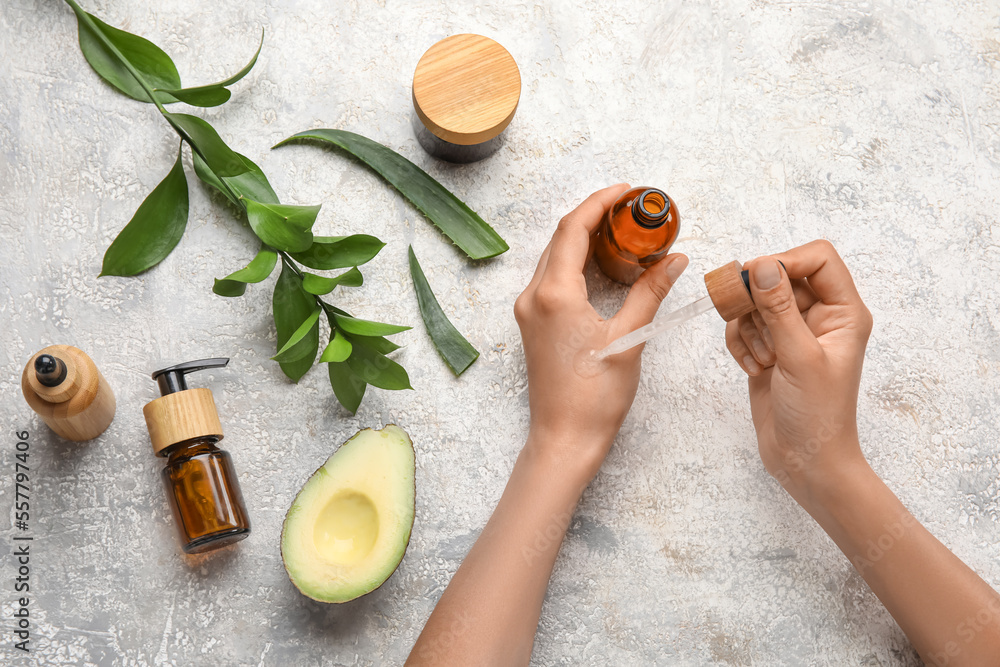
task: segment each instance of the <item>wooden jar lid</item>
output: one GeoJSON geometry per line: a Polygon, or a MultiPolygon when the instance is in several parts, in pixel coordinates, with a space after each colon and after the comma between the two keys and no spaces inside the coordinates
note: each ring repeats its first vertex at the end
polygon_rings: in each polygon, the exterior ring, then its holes
{"type": "Polygon", "coordinates": [[[431,46],[423,55],[417,65],[413,80],[413,102],[417,115],[430,132],[448,142],[461,145],[475,145],[492,139],[501,133],[513,119],[519,100],[521,85],[519,71],[511,54],[494,40],[477,34],[459,34],[444,39],[431,46]]]}
{"type": "Polygon", "coordinates": [[[154,451],[158,456],[166,448],[179,442],[199,437],[212,436],[223,437],[222,429],[211,390],[204,388],[193,388],[165,395],[146,404],[142,409],[154,451]]]}

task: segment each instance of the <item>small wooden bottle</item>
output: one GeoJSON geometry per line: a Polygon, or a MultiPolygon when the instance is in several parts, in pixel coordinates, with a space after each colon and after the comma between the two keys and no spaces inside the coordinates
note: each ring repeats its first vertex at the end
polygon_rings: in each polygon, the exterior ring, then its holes
{"type": "Polygon", "coordinates": [[[519,102],[521,87],[519,70],[512,56],[497,42],[484,36],[473,34],[460,34],[443,39],[430,47],[419,60],[413,76],[412,95],[415,114],[412,124],[419,143],[432,156],[454,163],[468,163],[480,160],[496,152],[502,144],[502,134],[513,118],[519,102]]]}
{"type": "Polygon", "coordinates": [[[601,270],[611,279],[627,284],[633,284],[645,269],[665,257],[678,235],[680,218],[675,203],[660,189],[638,186],[623,193],[606,214],[599,229],[596,241],[595,257],[601,270]]]}
{"type": "Polygon", "coordinates": [[[75,441],[84,441],[92,439],[104,432],[113,420],[116,409],[116,400],[110,387],[89,356],[76,347],[65,345],[54,345],[45,348],[32,357],[24,368],[21,383],[23,395],[29,405],[53,431],[64,438],[75,441]]]}

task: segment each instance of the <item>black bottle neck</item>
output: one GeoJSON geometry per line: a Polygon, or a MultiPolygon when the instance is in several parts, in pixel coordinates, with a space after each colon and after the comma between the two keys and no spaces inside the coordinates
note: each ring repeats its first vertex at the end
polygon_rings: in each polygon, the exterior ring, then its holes
{"type": "Polygon", "coordinates": [[[660,227],[668,221],[670,212],[670,201],[668,196],[660,190],[653,188],[648,188],[635,197],[630,207],[634,220],[641,226],[648,229],[655,229],[660,227]]]}

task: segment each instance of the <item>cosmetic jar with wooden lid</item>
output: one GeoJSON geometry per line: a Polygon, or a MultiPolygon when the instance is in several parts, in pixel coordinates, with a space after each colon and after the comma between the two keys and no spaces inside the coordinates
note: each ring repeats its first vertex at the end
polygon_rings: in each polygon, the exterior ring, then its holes
{"type": "Polygon", "coordinates": [[[475,162],[495,153],[502,145],[504,132],[514,117],[520,97],[521,83],[517,64],[505,48],[490,38],[474,34],[460,34],[443,39],[429,48],[420,59],[414,72],[412,92],[414,109],[413,126],[418,141],[429,154],[443,160],[456,163],[475,162]]]}

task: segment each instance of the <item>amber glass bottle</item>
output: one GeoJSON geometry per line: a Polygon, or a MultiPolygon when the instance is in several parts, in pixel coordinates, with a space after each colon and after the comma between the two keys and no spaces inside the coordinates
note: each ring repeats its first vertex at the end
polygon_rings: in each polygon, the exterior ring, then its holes
{"type": "Polygon", "coordinates": [[[211,391],[205,388],[188,389],[184,375],[198,370],[225,366],[229,359],[219,358],[188,362],[153,372],[162,396],[148,403],[143,410],[154,452],[167,460],[162,476],[169,503],[179,531],[184,551],[191,554],[209,551],[244,539],[250,532],[250,523],[231,457],[216,446],[223,434],[211,391]]]}
{"type": "Polygon", "coordinates": [[[600,267],[607,276],[619,282],[632,284],[646,268],[664,257],[678,236],[680,219],[675,203],[661,190],[648,187],[638,187],[625,191],[609,210],[602,221],[596,241],[595,256],[600,267]]]}
{"type": "Polygon", "coordinates": [[[228,453],[217,448],[218,437],[207,436],[176,444],[166,450],[168,458],[162,475],[171,509],[182,537],[184,551],[193,554],[221,547],[243,539],[250,533],[250,525],[232,461],[228,453]]]}

